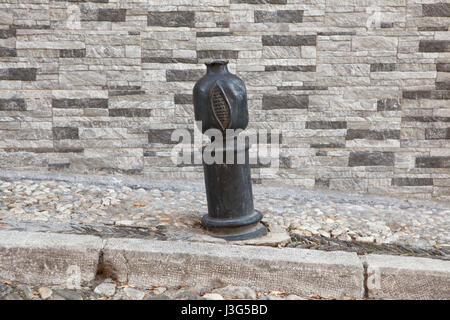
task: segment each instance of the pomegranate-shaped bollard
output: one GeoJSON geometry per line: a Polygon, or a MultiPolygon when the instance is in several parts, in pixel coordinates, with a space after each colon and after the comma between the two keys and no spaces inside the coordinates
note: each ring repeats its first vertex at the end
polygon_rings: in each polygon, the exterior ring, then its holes
{"type": "Polygon", "coordinates": [[[238,134],[228,129],[246,129],[248,122],[248,114],[246,88],[242,80],[228,71],[227,65],[228,61],[215,61],[206,63],[208,72],[194,85],[193,93],[195,116],[195,121],[201,121],[200,130],[208,135],[207,130],[214,129],[222,134],[220,147],[214,147],[218,143],[216,136],[211,136],[211,143],[202,149],[213,147],[214,153],[222,159],[221,163],[208,163],[203,155],[203,165],[208,207],[208,214],[202,217],[202,223],[214,236],[223,238],[227,240],[242,240],[257,237],[267,233],[267,229],[260,222],[262,215],[259,211],[254,210],[248,151],[249,147],[248,143],[238,143],[238,134]]]}

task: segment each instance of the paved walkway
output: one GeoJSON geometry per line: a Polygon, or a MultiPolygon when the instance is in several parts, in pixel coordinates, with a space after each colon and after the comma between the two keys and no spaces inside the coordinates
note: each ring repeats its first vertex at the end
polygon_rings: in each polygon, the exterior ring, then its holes
{"type": "MultiPolygon", "coordinates": [[[[201,216],[206,213],[206,199],[203,184],[199,182],[153,182],[114,178],[75,176],[57,176],[67,181],[49,180],[56,178],[29,174],[20,176],[3,172],[0,176],[0,226],[3,230],[18,229],[66,232],[105,233],[109,235],[130,236],[175,240],[196,240],[207,239],[207,233],[199,222],[201,216]],[[23,180],[19,177],[32,178],[23,180]]],[[[321,190],[305,190],[294,188],[273,188],[254,186],[254,207],[264,213],[264,222],[274,229],[278,228],[300,237],[315,237],[368,243],[409,245],[422,248],[445,249],[450,248],[450,203],[441,203],[419,200],[406,200],[384,197],[348,194],[321,190]]]]}

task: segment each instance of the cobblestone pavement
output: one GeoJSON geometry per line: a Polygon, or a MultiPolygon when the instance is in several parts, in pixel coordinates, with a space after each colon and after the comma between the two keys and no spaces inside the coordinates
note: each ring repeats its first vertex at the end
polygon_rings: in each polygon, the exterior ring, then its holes
{"type": "MultiPolygon", "coordinates": [[[[105,237],[134,237],[164,240],[190,240],[197,241],[207,234],[199,222],[201,216],[206,213],[206,200],[203,185],[198,182],[186,183],[174,182],[146,184],[144,189],[130,183],[125,187],[122,182],[107,184],[46,180],[22,180],[2,178],[0,182],[0,230],[46,231],[89,234],[105,237]]],[[[274,188],[254,186],[255,207],[264,213],[264,223],[272,229],[277,228],[290,233],[292,242],[282,244],[292,247],[340,250],[353,247],[357,253],[397,250],[394,254],[416,254],[423,249],[448,259],[450,250],[450,204],[424,201],[351,194],[319,190],[304,190],[292,188],[274,188]],[[411,251],[408,246],[417,248],[411,251]]],[[[64,286],[34,286],[0,280],[0,300],[31,299],[191,299],[327,299],[319,296],[299,296],[284,292],[259,292],[251,288],[227,286],[223,283],[213,287],[204,287],[200,284],[192,288],[180,287],[164,287],[162,283],[150,288],[133,288],[109,279],[97,279],[76,289],[69,289],[64,286]]],[[[341,299],[353,299],[353,297],[341,297],[341,299]]]]}
{"type": "MultiPolygon", "coordinates": [[[[69,288],[65,285],[51,286],[34,286],[21,283],[16,283],[5,281],[0,281],[0,300],[174,300],[238,300],[242,299],[249,300],[321,300],[327,298],[316,295],[306,296],[301,296],[280,291],[262,292],[256,291],[249,287],[235,286],[224,286],[220,284],[213,286],[203,286],[199,284],[193,287],[166,287],[158,285],[147,288],[136,288],[116,282],[111,279],[100,279],[87,283],[77,288],[69,288]]],[[[343,296],[338,300],[352,300],[356,298],[343,296]]]]}
{"type": "MultiPolygon", "coordinates": [[[[189,183],[162,183],[144,188],[131,188],[127,186],[86,184],[60,181],[0,180],[0,226],[3,230],[14,229],[24,229],[32,231],[81,232],[112,236],[119,232],[119,237],[128,235],[165,240],[189,240],[207,234],[200,224],[200,217],[206,213],[206,198],[203,185],[197,182],[189,183]]],[[[409,245],[424,248],[445,249],[450,247],[450,203],[443,203],[349,194],[319,190],[315,191],[290,188],[273,188],[257,186],[253,188],[255,208],[264,213],[264,222],[272,228],[280,228],[297,237],[316,237],[368,243],[409,245]]]]}

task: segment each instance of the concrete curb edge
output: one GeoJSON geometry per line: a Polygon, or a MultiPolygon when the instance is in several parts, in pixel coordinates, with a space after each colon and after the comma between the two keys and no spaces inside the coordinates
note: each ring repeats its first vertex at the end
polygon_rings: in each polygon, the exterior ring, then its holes
{"type": "Polygon", "coordinates": [[[372,255],[358,256],[354,253],[337,251],[331,252],[293,248],[277,248],[258,246],[247,246],[177,241],[165,241],[117,238],[102,239],[96,236],[16,231],[0,231],[0,279],[38,284],[60,284],[69,281],[78,273],[81,281],[89,281],[94,279],[98,273],[104,273],[122,282],[137,286],[147,286],[160,284],[171,285],[194,285],[200,283],[206,285],[219,282],[226,284],[249,286],[261,291],[279,290],[302,295],[320,295],[324,297],[335,298],[346,296],[358,298],[393,299],[450,299],[450,261],[424,258],[382,255],[372,255]]]}

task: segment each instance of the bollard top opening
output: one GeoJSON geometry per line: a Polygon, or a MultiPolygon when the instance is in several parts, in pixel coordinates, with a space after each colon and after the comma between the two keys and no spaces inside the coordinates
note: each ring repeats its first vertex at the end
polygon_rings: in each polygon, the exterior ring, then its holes
{"type": "Polygon", "coordinates": [[[227,60],[212,60],[214,61],[205,62],[206,67],[207,66],[222,65],[227,65],[229,61],[227,60]]]}

